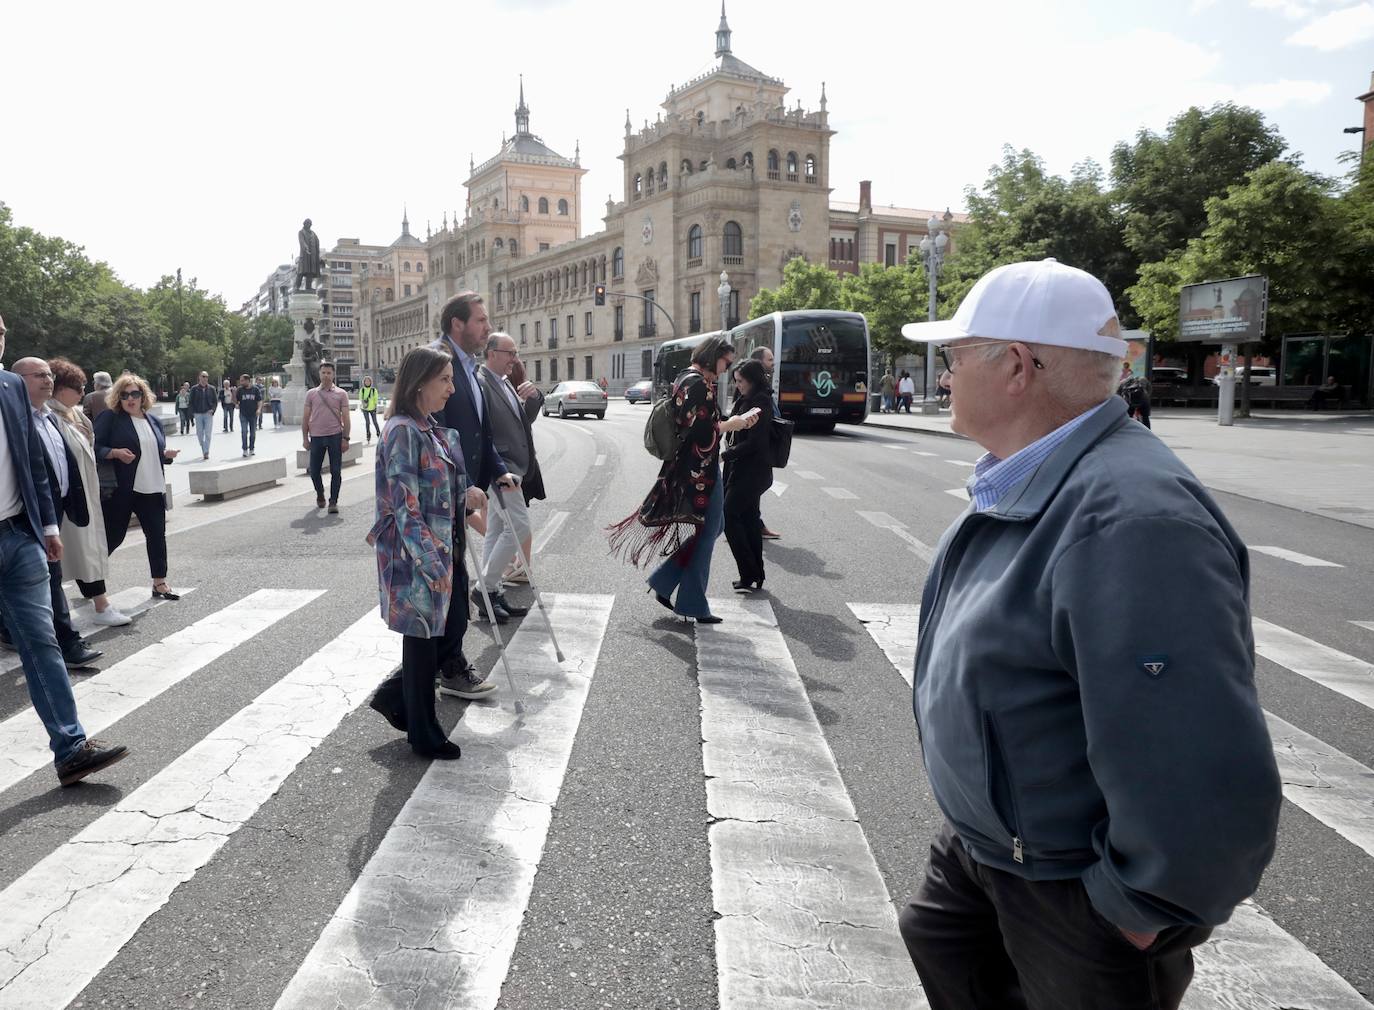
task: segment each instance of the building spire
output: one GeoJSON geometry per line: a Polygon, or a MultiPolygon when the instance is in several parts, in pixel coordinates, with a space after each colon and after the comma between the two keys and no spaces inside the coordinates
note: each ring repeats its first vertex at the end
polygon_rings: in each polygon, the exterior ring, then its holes
{"type": "Polygon", "coordinates": [[[523,75],[520,75],[519,103],[515,112],[517,136],[529,135],[529,110],[526,104],[523,89],[523,75]]]}
{"type": "Polygon", "coordinates": [[[409,235],[408,207],[403,203],[402,235],[405,236],[409,235]]]}
{"type": "Polygon", "coordinates": [[[721,18],[716,33],[716,47],[715,54],[718,58],[731,53],[731,33],[726,16],[724,0],[722,0],[721,13],[721,18]]]}
{"type": "Polygon", "coordinates": [[[822,112],[826,111],[827,107],[826,84],[823,80],[819,107],[822,112]]]}

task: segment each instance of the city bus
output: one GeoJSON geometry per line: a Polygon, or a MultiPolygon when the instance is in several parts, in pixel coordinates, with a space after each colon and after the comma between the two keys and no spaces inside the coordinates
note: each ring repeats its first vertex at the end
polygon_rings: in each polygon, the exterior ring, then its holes
{"type": "Polygon", "coordinates": [[[691,357],[697,347],[706,339],[720,336],[722,331],[713,331],[707,333],[697,334],[664,342],[657,350],[653,368],[653,397],[655,401],[670,394],[674,381],[691,365],[691,357]]]}
{"type": "MultiPolygon", "coordinates": [[[[865,422],[869,408],[869,383],[870,339],[865,317],[860,313],[829,310],[796,310],[775,312],[735,327],[727,334],[736,351],[736,365],[749,357],[760,346],[772,349],[775,360],[773,380],[775,397],[782,417],[812,430],[831,431],[837,423],[857,424],[865,422]]],[[[724,412],[733,401],[733,388],[721,389],[724,412]]]]}

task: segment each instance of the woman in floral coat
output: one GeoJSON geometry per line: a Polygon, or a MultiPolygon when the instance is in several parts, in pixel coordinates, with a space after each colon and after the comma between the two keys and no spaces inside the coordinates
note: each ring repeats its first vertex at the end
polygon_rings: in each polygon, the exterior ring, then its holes
{"type": "Polygon", "coordinates": [[[723,529],[723,491],[719,468],[720,435],[754,426],[760,416],[758,411],[721,421],[715,380],[730,369],[735,355],[731,343],[715,336],[702,342],[693,354],[690,368],[673,387],[674,417],[678,440],[676,454],[664,462],[653,488],[638,511],[611,528],[611,549],[639,566],[656,550],[667,556],[649,577],[648,584],[658,603],[679,615],[706,624],[720,623],[720,618],[710,614],[706,594],[714,543],[723,529]]]}
{"type": "MultiPolygon", "coordinates": [[[[370,704],[398,729],[405,730],[412,749],[422,757],[454,760],[462,755],[459,746],[449,740],[436,716],[434,684],[441,660],[460,647],[465,621],[450,620],[455,566],[455,537],[460,538],[465,507],[477,508],[486,502],[482,490],[468,486],[458,432],[432,424],[429,414],[440,411],[454,390],[452,359],[443,352],[423,347],[410,351],[401,362],[376,461],[376,522],[367,538],[377,553],[382,617],[391,629],[403,634],[402,668],[379,687],[370,704]]],[[[457,607],[467,606],[460,597],[457,607]]]]}

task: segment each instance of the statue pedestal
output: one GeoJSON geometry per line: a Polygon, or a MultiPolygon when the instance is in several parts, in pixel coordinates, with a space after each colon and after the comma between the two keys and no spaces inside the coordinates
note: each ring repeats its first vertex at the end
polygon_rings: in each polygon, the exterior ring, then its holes
{"type": "Polygon", "coordinates": [[[320,314],[320,303],[317,292],[292,291],[288,299],[288,314],[294,324],[293,347],[293,357],[284,367],[287,378],[281,398],[284,423],[292,425],[301,423],[305,396],[309,388],[306,376],[306,366],[302,356],[302,345],[309,335],[304,326],[306,319],[316,319],[320,314]]]}

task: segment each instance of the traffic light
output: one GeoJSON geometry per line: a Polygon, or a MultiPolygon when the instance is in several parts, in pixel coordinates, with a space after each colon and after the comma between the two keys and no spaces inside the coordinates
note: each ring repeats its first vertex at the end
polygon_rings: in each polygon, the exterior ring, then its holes
{"type": "Polygon", "coordinates": [[[594,304],[597,306],[604,306],[606,299],[606,286],[603,284],[597,284],[594,288],[594,304]]]}

